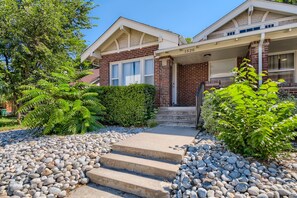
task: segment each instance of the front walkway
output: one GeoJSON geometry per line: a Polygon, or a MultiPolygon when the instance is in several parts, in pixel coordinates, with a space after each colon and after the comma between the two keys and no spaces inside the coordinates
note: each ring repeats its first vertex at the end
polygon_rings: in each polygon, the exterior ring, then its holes
{"type": "MultiPolygon", "coordinates": [[[[197,131],[191,128],[165,127],[157,127],[136,135],[116,144],[112,148],[113,152],[102,156],[100,160],[102,167],[89,171],[87,174],[91,181],[97,184],[143,197],[169,197],[169,189],[170,183],[167,181],[172,181],[175,177],[186,151],[187,145],[191,144],[195,138],[197,131]]],[[[94,197],[94,193],[90,192],[96,192],[96,197],[102,197],[106,196],[105,192],[101,190],[97,191],[90,190],[90,188],[83,187],[72,193],[70,197],[77,197],[84,193],[84,197],[94,197]]]]}

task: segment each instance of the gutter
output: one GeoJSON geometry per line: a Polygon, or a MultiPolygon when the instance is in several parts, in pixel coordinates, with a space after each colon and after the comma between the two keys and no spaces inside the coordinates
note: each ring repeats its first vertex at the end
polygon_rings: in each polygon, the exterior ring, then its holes
{"type": "Polygon", "coordinates": [[[262,33],[261,35],[261,39],[259,43],[258,56],[258,73],[260,78],[259,81],[259,86],[262,85],[263,82],[261,74],[262,74],[263,68],[263,46],[265,38],[265,33],[262,33]]]}

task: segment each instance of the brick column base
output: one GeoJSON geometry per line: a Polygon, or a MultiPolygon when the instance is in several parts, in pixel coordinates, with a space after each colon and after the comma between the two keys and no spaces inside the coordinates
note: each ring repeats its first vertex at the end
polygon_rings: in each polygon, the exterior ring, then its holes
{"type": "Polygon", "coordinates": [[[171,87],[172,77],[172,73],[173,59],[170,57],[167,57],[159,59],[155,59],[155,83],[157,90],[156,102],[157,106],[162,107],[167,107],[171,106],[172,102],[172,91],[171,87]]]}

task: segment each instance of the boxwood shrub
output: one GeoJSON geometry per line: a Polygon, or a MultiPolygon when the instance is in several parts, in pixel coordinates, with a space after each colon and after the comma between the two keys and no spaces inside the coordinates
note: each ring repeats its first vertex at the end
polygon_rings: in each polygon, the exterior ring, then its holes
{"type": "Polygon", "coordinates": [[[118,125],[126,127],[131,126],[142,126],[146,125],[148,120],[154,116],[154,109],[155,95],[156,91],[154,86],[150,85],[142,84],[135,84],[128,86],[101,86],[96,88],[102,105],[106,107],[105,124],[114,125],[118,125]]]}

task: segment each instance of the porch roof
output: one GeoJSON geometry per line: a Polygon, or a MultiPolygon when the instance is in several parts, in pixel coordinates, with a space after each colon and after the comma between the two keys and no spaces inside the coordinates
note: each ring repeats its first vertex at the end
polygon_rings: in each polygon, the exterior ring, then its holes
{"type": "Polygon", "coordinates": [[[204,41],[183,45],[176,47],[159,50],[156,51],[155,54],[156,57],[165,57],[169,56],[174,57],[186,56],[190,54],[195,54],[201,52],[207,53],[219,50],[229,49],[243,47],[248,45],[252,42],[260,40],[262,32],[265,34],[265,39],[276,40],[280,40],[288,38],[292,38],[297,37],[297,23],[291,24],[273,28],[265,29],[258,31],[255,35],[255,32],[250,32],[232,36],[204,41]]]}

